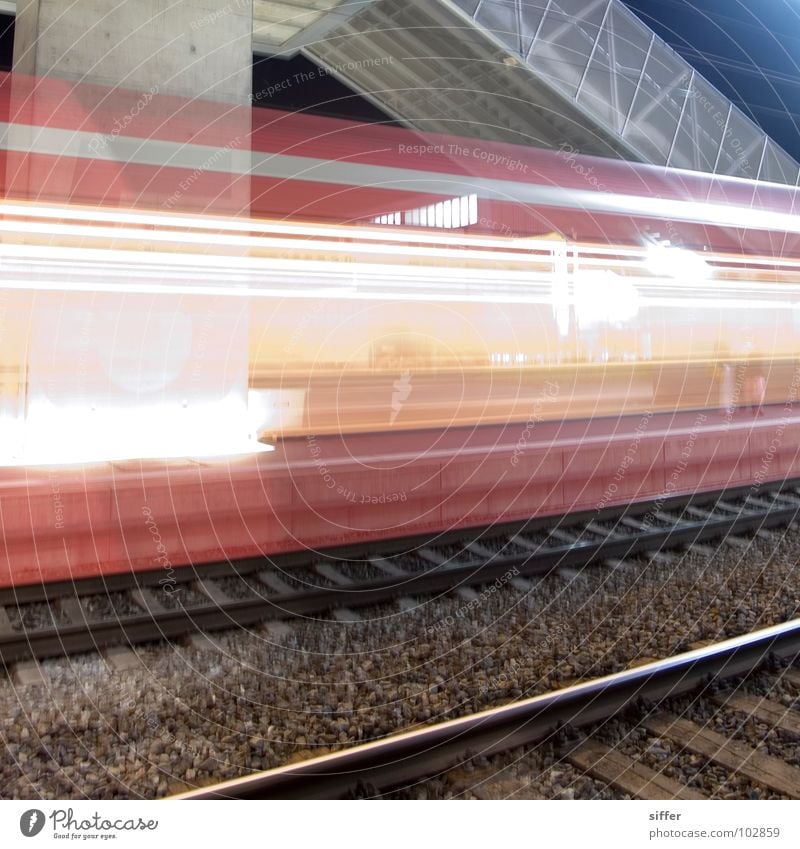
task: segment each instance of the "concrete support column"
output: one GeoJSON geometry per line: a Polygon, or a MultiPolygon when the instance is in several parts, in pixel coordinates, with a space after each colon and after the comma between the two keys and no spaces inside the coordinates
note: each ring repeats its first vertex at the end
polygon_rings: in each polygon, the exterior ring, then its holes
{"type": "Polygon", "coordinates": [[[252,0],[135,0],[18,0],[15,32],[11,128],[2,141],[8,155],[5,186],[7,195],[28,199],[248,215],[250,206],[252,49],[252,0]]]}
{"type": "Polygon", "coordinates": [[[35,76],[55,76],[63,79],[145,91],[155,87],[162,93],[191,98],[201,98],[243,105],[249,104],[252,81],[252,0],[231,0],[224,4],[209,0],[90,0],[17,0],[13,72],[35,76]]]}
{"type": "MultiPolygon", "coordinates": [[[[149,210],[162,214],[189,212],[249,216],[253,0],[19,0],[15,35],[12,111],[5,139],[7,196],[34,201],[149,210]]],[[[27,462],[157,456],[187,456],[253,449],[247,420],[249,303],[246,299],[211,298],[192,293],[191,281],[182,280],[186,295],[134,295],[103,291],[31,291],[30,324],[20,340],[14,362],[0,364],[27,376],[17,384],[23,399],[4,389],[0,425],[17,436],[18,410],[24,410],[21,436],[10,453],[27,462]]],[[[133,264],[128,283],[138,274],[133,264]]],[[[162,250],[156,242],[144,249],[162,250]]]]}

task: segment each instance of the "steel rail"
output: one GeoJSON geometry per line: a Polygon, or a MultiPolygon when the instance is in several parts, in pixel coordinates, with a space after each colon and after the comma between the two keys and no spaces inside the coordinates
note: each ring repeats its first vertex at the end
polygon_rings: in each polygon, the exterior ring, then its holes
{"type": "Polygon", "coordinates": [[[497,708],[343,750],[339,752],[179,794],[174,799],[328,799],[359,795],[375,795],[385,790],[418,781],[454,767],[479,754],[485,757],[520,746],[541,742],[565,726],[580,727],[608,719],[642,700],[658,700],[687,693],[709,680],[747,674],[771,657],[796,659],[800,654],[800,620],[795,620],[652,663],[497,708]]]}
{"type": "MultiPolygon", "coordinates": [[[[558,517],[549,526],[536,523],[484,530],[471,529],[450,537],[467,547],[470,541],[478,544],[489,535],[509,541],[498,553],[452,557],[437,565],[433,561],[423,570],[400,571],[384,577],[333,586],[314,586],[291,592],[272,591],[241,599],[207,598],[198,603],[166,609],[157,603],[114,617],[92,618],[79,606],[79,615],[67,614],[69,622],[41,628],[0,628],[0,663],[7,664],[31,657],[40,658],[97,650],[108,646],[177,638],[195,632],[250,626],[267,619],[282,619],[319,614],[334,608],[350,608],[386,602],[403,595],[428,595],[514,576],[539,576],[561,567],[583,567],[607,560],[622,559],[643,551],[661,550],[790,523],[800,514],[800,490],[767,489],[756,497],[746,491],[716,493],[699,498],[637,503],[635,515],[627,508],[576,517],[558,517]],[[550,543],[524,550],[512,541],[531,527],[543,528],[550,543]],[[597,523],[616,519],[626,517],[611,530],[603,530],[597,523]],[[566,542],[562,530],[567,520],[575,538],[566,542]],[[644,517],[657,518],[660,524],[646,525],[644,517]],[[740,505],[730,506],[730,501],[738,496],[740,505]],[[680,514],[667,516],[670,509],[680,514]],[[697,505],[710,505],[704,511],[697,505]]],[[[19,609],[23,603],[53,602],[118,591],[145,589],[153,576],[136,573],[78,583],[15,588],[0,593],[0,606],[19,609]]],[[[178,586],[216,577],[254,576],[274,562],[252,558],[237,564],[211,564],[206,567],[187,567],[175,578],[178,586]]],[[[275,573],[291,576],[289,564],[275,573]]],[[[334,569],[340,557],[330,555],[329,562],[334,569]]],[[[382,546],[372,546],[373,555],[380,554],[382,546]]],[[[315,556],[313,563],[325,562],[325,557],[315,556]]],[[[396,560],[402,566],[403,554],[396,560]]]]}

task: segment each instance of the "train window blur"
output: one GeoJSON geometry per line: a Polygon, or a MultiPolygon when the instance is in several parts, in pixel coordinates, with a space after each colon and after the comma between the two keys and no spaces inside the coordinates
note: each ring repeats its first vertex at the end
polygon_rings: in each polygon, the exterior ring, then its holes
{"type": "MultiPolygon", "coordinates": [[[[765,399],[783,400],[800,351],[800,232],[791,159],[729,108],[760,154],[757,174],[724,146],[710,152],[707,128],[685,126],[696,110],[675,108],[689,90],[666,82],[656,110],[602,96],[591,50],[544,83],[536,75],[567,60],[533,42],[548,26],[533,26],[525,55],[477,9],[462,8],[452,55],[411,62],[372,41],[377,4],[335,4],[333,23],[360,35],[296,43],[297,27],[275,27],[272,55],[258,55],[235,97],[175,94],[163,83],[127,87],[73,75],[0,73],[0,107],[7,118],[2,221],[7,325],[3,346],[0,416],[17,444],[39,410],[75,411],[75,433],[102,415],[84,389],[103,385],[109,414],[165,400],[185,421],[227,422],[228,410],[249,441],[316,433],[526,421],[549,380],[563,388],[542,416],[568,418],[705,406],[720,395],[720,363],[764,374],[765,399]],[[76,352],[61,337],[43,332],[36,315],[53,319],[94,314],[85,348],[86,386],[51,380],[45,363],[67,361],[76,352]],[[106,320],[125,314],[130,340],[151,339],[152,325],[169,327],[173,335],[139,353],[147,369],[169,363],[160,376],[141,375],[104,330],[106,320]],[[400,411],[393,411],[394,384],[408,374],[413,386],[400,411]],[[231,358],[228,370],[207,365],[210,351],[231,358]],[[704,172],[698,151],[713,158],[719,173],[704,172]],[[456,80],[466,61],[468,88],[456,80]]],[[[241,53],[247,66],[255,48],[244,20],[241,53]]],[[[207,34],[218,13],[208,13],[194,28],[207,34]]],[[[408,38],[424,38],[432,29],[407,27],[408,38]]],[[[570,18],[563,32],[584,37],[570,18]]],[[[685,85],[702,84],[684,67],[685,85]]],[[[620,86],[628,85],[629,68],[620,68],[620,86]]]]}

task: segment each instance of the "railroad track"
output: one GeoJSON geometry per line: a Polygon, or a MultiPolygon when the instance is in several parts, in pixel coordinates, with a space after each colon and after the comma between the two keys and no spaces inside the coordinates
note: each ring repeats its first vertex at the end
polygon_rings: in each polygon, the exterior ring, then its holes
{"type": "MultiPolygon", "coordinates": [[[[553,739],[562,731],[600,725],[631,710],[639,723],[658,737],[671,740],[681,750],[695,753],[780,794],[800,798],[800,768],[687,719],[663,712],[661,702],[699,690],[714,693],[708,696],[729,709],[800,734],[800,671],[795,666],[784,671],[799,697],[792,711],[772,701],[718,689],[727,680],[752,673],[774,658],[796,660],[800,655],[800,619],[529,699],[258,774],[179,794],[176,799],[303,799],[378,796],[394,788],[411,785],[461,765],[479,755],[484,757],[553,739]]],[[[626,794],[648,799],[703,799],[705,794],[645,765],[590,736],[563,745],[562,757],[626,794]]]]}
{"type": "Polygon", "coordinates": [[[578,567],[624,558],[641,551],[657,551],[791,523],[800,511],[800,489],[795,482],[756,493],[748,489],[632,505],[626,508],[449,534],[432,541],[410,540],[310,556],[294,555],[174,569],[165,586],[163,570],[0,590],[0,661],[6,665],[20,660],[58,656],[120,645],[179,638],[187,634],[254,625],[265,620],[324,614],[331,610],[384,603],[401,596],[428,595],[513,577],[542,575],[559,568],[578,567]]]}
{"type": "MultiPolygon", "coordinates": [[[[657,707],[622,724],[622,734],[610,735],[602,728],[584,738],[563,747],[560,757],[578,770],[632,798],[657,800],[710,798],[710,794],[700,787],[677,780],[685,760],[712,766],[723,775],[723,785],[729,782],[749,782],[759,785],[767,792],[794,799],[800,798],[800,768],[763,749],[763,736],[756,732],[756,743],[738,739],[726,731],[729,726],[741,730],[759,724],[773,731],[784,731],[794,742],[783,744],[786,753],[795,748],[800,730],[800,670],[794,667],[769,674],[770,684],[754,694],[733,683],[728,687],[711,687],[691,701],[691,712],[709,715],[700,721],[685,714],[689,707],[657,707]],[[771,695],[779,681],[790,685],[795,695],[796,707],[789,708],[771,695]],[[626,736],[642,736],[635,732],[644,732],[644,739],[652,743],[625,741],[626,736]]],[[[700,779],[696,771],[691,779],[700,779]]]]}

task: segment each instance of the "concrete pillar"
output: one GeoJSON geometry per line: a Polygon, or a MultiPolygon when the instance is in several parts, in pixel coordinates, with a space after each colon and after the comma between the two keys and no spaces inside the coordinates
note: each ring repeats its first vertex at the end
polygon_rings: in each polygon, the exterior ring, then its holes
{"type": "MultiPolygon", "coordinates": [[[[252,49],[252,0],[55,0],[18,0],[15,40],[11,126],[6,136],[6,195],[34,201],[147,209],[165,214],[188,211],[237,216],[249,216],[252,49]],[[177,155],[195,157],[177,168],[169,160],[177,144],[177,155]]],[[[19,409],[25,409],[24,433],[4,450],[27,462],[170,456],[249,450],[247,349],[249,305],[246,299],[192,295],[139,295],[63,290],[41,292],[32,287],[28,327],[13,363],[0,363],[5,371],[16,368],[27,380],[0,393],[0,432],[15,433],[19,409]]]]}
{"type": "Polygon", "coordinates": [[[29,199],[243,215],[249,215],[253,0],[144,0],[18,0],[16,16],[10,130],[1,141],[10,154],[6,167],[5,195],[29,199]],[[165,166],[155,175],[159,161],[165,166]]]}
{"type": "Polygon", "coordinates": [[[155,86],[160,93],[249,105],[252,81],[252,0],[230,0],[225,4],[208,0],[70,0],[18,0],[15,29],[14,72],[35,76],[54,76],[64,79],[145,91],[155,86]]]}

